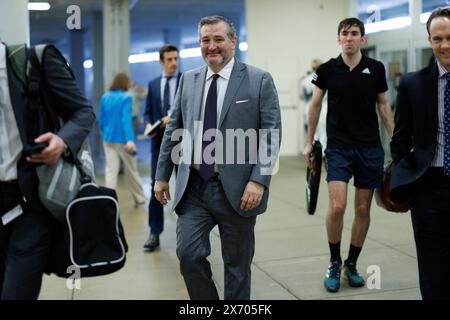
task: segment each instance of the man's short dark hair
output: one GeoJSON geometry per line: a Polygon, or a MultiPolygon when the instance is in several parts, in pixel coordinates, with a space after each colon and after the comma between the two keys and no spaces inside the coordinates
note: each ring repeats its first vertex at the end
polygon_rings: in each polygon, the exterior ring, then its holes
{"type": "Polygon", "coordinates": [[[201,30],[202,26],[207,25],[216,24],[220,22],[224,22],[227,26],[227,36],[230,40],[236,36],[237,36],[237,33],[236,28],[233,23],[224,17],[222,16],[217,15],[213,16],[208,16],[201,18],[201,19],[198,26],[198,33],[200,38],[201,36],[201,30]]]}
{"type": "Polygon", "coordinates": [[[361,36],[365,36],[365,30],[364,23],[360,20],[358,18],[352,17],[351,18],[347,18],[341,21],[338,26],[338,34],[339,36],[341,31],[352,27],[353,26],[355,26],[359,28],[360,30],[361,36]]]}
{"type": "Polygon", "coordinates": [[[433,11],[430,16],[426,24],[428,34],[430,35],[430,26],[433,19],[440,17],[445,17],[450,19],[450,7],[445,7],[447,8],[438,8],[433,11]]]}
{"type": "Polygon", "coordinates": [[[172,52],[174,51],[178,52],[179,51],[177,47],[171,44],[166,44],[160,48],[159,53],[160,61],[163,61],[164,59],[164,54],[168,52],[172,52]]]}

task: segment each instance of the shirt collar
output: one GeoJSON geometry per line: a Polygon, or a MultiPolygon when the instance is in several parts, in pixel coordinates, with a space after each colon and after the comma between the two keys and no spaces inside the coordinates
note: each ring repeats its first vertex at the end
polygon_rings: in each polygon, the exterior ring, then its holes
{"type": "MultiPolygon", "coordinates": [[[[232,70],[235,62],[235,58],[233,57],[227,64],[223,69],[218,72],[219,76],[227,80],[229,80],[231,75],[232,70]]],[[[212,77],[215,73],[208,67],[207,75],[206,76],[206,80],[207,80],[212,77]]]]}
{"type": "Polygon", "coordinates": [[[164,71],[162,74],[162,78],[174,77],[178,76],[178,70],[173,73],[168,75],[165,75],[164,71]]]}
{"type": "Polygon", "coordinates": [[[4,44],[0,42],[0,68],[6,69],[6,48],[4,44]]]}
{"type": "MultiPolygon", "coordinates": [[[[342,54],[338,54],[340,55],[335,59],[337,60],[336,62],[338,66],[346,66],[344,67],[349,68],[345,63],[342,57],[342,54]]],[[[357,66],[355,66],[355,68],[353,70],[357,67],[366,65],[366,59],[367,59],[365,55],[363,53],[361,56],[361,59],[357,66]]]]}
{"type": "Polygon", "coordinates": [[[440,64],[439,60],[436,59],[437,64],[439,72],[439,78],[441,78],[445,76],[448,72],[446,68],[440,64]]]}

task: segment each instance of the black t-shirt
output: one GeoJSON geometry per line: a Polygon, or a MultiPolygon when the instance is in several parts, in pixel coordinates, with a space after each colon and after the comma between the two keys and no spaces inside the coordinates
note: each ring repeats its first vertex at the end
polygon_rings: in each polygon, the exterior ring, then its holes
{"type": "Polygon", "coordinates": [[[328,92],[327,135],[327,147],[332,148],[374,147],[381,146],[379,132],[378,119],[376,111],[377,95],[388,90],[385,73],[385,69],[382,63],[373,59],[363,56],[359,64],[351,71],[349,67],[345,64],[340,54],[337,58],[329,60],[318,68],[311,82],[321,89],[328,92]]]}

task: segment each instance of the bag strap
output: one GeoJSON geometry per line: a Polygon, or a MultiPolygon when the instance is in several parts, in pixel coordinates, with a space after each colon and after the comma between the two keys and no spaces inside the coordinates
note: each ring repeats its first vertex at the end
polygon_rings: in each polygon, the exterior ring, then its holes
{"type": "Polygon", "coordinates": [[[46,76],[42,66],[42,56],[47,46],[45,45],[39,48],[40,57],[38,57],[38,48],[34,47],[27,49],[27,58],[31,65],[28,74],[28,92],[33,103],[31,104],[39,104],[35,107],[45,114],[53,132],[57,132],[62,128],[58,117],[49,97],[49,93],[47,83],[46,76]]]}
{"type": "Polygon", "coordinates": [[[8,59],[10,63],[11,68],[16,77],[22,84],[26,88],[28,80],[27,77],[27,63],[26,48],[26,44],[18,44],[16,45],[6,45],[6,50],[8,59]]]}
{"type": "MultiPolygon", "coordinates": [[[[38,112],[46,115],[48,123],[51,127],[52,131],[56,134],[61,128],[61,124],[58,116],[49,96],[50,92],[45,72],[42,66],[44,51],[51,45],[40,45],[27,49],[27,57],[31,67],[28,73],[28,88],[30,112],[31,116],[30,121],[33,121],[32,117],[35,117],[35,122],[28,122],[32,124],[36,124],[38,112]]],[[[76,155],[72,154],[68,159],[70,161],[76,166],[80,173],[80,180],[82,184],[87,183],[93,180],[84,172],[82,164],[76,155]]],[[[29,133],[28,138],[31,137],[29,133]]]]}

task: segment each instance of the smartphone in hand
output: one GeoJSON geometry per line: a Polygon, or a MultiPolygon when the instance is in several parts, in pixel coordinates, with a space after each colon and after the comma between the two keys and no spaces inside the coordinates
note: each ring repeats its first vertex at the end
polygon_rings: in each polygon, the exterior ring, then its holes
{"type": "Polygon", "coordinates": [[[45,143],[40,143],[29,146],[25,146],[23,150],[23,154],[27,157],[28,157],[34,154],[39,153],[48,146],[48,142],[43,142],[45,143]]]}

